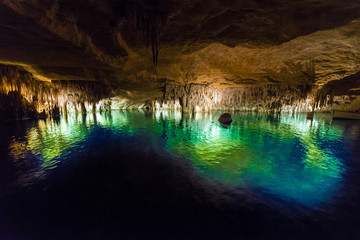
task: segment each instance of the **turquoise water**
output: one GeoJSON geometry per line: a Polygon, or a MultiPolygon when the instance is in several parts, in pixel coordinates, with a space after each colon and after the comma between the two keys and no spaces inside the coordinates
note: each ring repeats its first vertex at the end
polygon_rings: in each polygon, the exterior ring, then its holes
{"type": "Polygon", "coordinates": [[[330,202],[340,194],[344,185],[344,178],[347,174],[349,161],[353,159],[352,146],[358,141],[360,129],[356,121],[351,123],[333,122],[330,116],[325,114],[316,114],[313,121],[307,120],[304,114],[292,115],[285,114],[274,116],[261,114],[232,112],[233,122],[229,128],[224,128],[217,122],[220,112],[202,113],[182,116],[181,112],[114,111],[110,114],[89,114],[85,116],[71,114],[57,121],[49,120],[40,120],[25,129],[25,134],[16,135],[10,133],[6,140],[8,144],[7,153],[17,165],[17,181],[24,186],[29,186],[40,179],[45,179],[53,170],[69,163],[69,155],[83,152],[88,141],[102,141],[103,130],[109,131],[113,134],[133,138],[146,138],[148,145],[160,152],[181,159],[190,165],[199,176],[207,181],[222,184],[230,189],[243,189],[256,192],[262,198],[262,192],[278,201],[314,209],[330,202]]]}

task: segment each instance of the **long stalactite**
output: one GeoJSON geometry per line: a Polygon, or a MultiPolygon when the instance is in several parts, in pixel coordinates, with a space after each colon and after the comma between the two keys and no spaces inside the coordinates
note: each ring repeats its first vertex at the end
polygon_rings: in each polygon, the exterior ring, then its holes
{"type": "Polygon", "coordinates": [[[142,32],[146,47],[151,47],[153,65],[155,68],[158,64],[159,50],[159,40],[161,29],[167,22],[167,13],[164,11],[155,10],[155,8],[149,6],[145,7],[139,4],[133,3],[126,6],[120,6],[127,9],[125,15],[127,19],[133,19],[128,25],[133,27],[138,31],[142,32]]]}

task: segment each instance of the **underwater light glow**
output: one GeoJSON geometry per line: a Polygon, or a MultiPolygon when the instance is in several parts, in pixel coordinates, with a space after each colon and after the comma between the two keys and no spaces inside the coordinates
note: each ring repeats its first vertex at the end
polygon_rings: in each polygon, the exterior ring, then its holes
{"type": "Polygon", "coordinates": [[[331,125],[322,119],[306,120],[306,115],[282,115],[278,117],[249,113],[233,113],[233,124],[228,128],[221,127],[218,122],[212,120],[218,118],[220,114],[215,112],[207,113],[197,113],[193,116],[184,116],[178,111],[155,111],[149,117],[142,111],[131,112],[119,111],[108,114],[89,114],[85,117],[69,113],[67,118],[61,118],[60,122],[46,121],[39,121],[36,126],[28,130],[25,140],[13,139],[10,147],[13,158],[19,160],[25,157],[28,151],[38,157],[43,168],[50,168],[56,166],[68,150],[73,148],[81,152],[81,142],[84,142],[95,127],[106,128],[117,134],[124,134],[128,136],[139,136],[145,134],[152,137],[152,143],[158,143],[157,147],[161,150],[190,162],[197,172],[210,181],[220,182],[232,187],[251,188],[260,188],[269,193],[290,201],[309,206],[315,206],[330,199],[342,187],[342,177],[346,170],[343,160],[338,157],[340,151],[343,157],[351,154],[345,151],[343,139],[344,129],[331,125]],[[324,143],[331,144],[328,148],[324,143]]]}

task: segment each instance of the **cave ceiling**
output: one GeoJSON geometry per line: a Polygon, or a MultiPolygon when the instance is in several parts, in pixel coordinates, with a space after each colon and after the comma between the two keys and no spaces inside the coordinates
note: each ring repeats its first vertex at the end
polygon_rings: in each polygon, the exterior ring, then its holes
{"type": "Polygon", "coordinates": [[[360,72],[360,0],[251,0],[231,1],[209,0],[158,0],[154,1],[132,0],[0,0],[0,64],[21,66],[40,81],[65,80],[87,80],[102,81],[126,90],[147,90],[160,88],[167,83],[178,84],[201,83],[217,87],[250,86],[266,84],[301,84],[309,80],[308,72],[314,67],[314,80],[316,84],[321,85],[330,81],[342,79],[360,72]]]}

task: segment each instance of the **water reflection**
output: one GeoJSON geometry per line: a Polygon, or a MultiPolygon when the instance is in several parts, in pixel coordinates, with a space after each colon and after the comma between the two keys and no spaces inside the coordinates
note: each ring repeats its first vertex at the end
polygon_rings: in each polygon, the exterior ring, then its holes
{"type": "Polygon", "coordinates": [[[228,128],[221,127],[217,120],[221,113],[216,112],[208,113],[198,113],[191,115],[184,115],[180,112],[158,111],[152,113],[140,111],[120,111],[109,114],[89,114],[85,116],[70,114],[58,121],[46,120],[39,120],[33,127],[28,128],[24,137],[13,138],[9,146],[9,153],[15,162],[29,159],[29,155],[33,156],[31,161],[32,167],[37,169],[37,174],[45,172],[66,162],[66,154],[82,151],[83,143],[87,141],[89,134],[94,132],[99,127],[108,129],[116,134],[123,134],[127,136],[140,137],[145,134],[154,141],[159,149],[177,157],[183,158],[192,163],[199,173],[209,180],[221,182],[235,188],[259,189],[264,192],[269,193],[283,200],[309,206],[316,206],[331,199],[342,187],[342,177],[346,172],[346,160],[352,157],[347,145],[358,136],[359,128],[352,125],[349,129],[342,123],[332,123],[328,115],[316,115],[313,121],[307,120],[305,115],[280,115],[274,116],[252,113],[233,113],[233,124],[228,128]]]}

